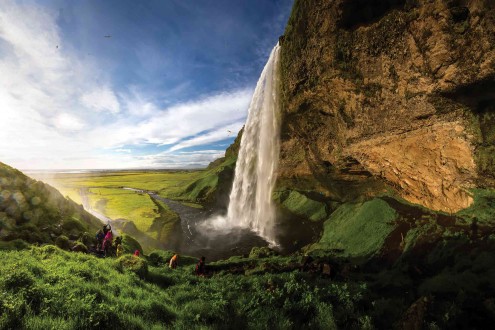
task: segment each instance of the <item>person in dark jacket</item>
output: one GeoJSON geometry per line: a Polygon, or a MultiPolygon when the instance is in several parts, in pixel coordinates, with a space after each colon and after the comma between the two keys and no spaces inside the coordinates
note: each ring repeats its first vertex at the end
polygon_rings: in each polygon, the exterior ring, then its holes
{"type": "Polygon", "coordinates": [[[195,272],[196,275],[199,276],[204,276],[206,275],[206,271],[205,258],[203,255],[196,265],[195,272]]]}

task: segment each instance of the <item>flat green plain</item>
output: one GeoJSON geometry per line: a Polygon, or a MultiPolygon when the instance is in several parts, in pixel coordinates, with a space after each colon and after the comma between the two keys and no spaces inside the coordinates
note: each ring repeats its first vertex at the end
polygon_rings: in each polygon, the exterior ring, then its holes
{"type": "Polygon", "coordinates": [[[161,237],[165,239],[170,234],[179,218],[165,203],[154,201],[145,191],[152,191],[163,197],[182,201],[189,206],[196,207],[203,207],[185,194],[186,189],[194,182],[199,179],[204,178],[208,171],[195,170],[197,171],[129,171],[74,173],[40,174],[35,177],[57,188],[65,196],[80,204],[87,200],[87,206],[114,220],[123,219],[133,222],[138,230],[154,238],[161,237]],[[159,219],[164,226],[154,233],[152,227],[155,219],[159,219]],[[124,188],[131,188],[136,190],[122,189],[124,188]]]}

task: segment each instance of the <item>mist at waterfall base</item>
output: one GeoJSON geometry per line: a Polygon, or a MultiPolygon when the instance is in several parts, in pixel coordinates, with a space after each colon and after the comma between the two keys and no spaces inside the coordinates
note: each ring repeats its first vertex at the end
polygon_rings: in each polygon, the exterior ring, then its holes
{"type": "Polygon", "coordinates": [[[235,255],[247,254],[255,246],[268,246],[280,252],[291,252],[302,243],[309,241],[309,236],[314,237],[314,227],[301,221],[292,221],[292,227],[277,220],[277,212],[271,196],[275,185],[279,153],[280,135],[279,101],[278,90],[279,76],[278,72],[280,48],[278,44],[273,49],[258,81],[249,108],[248,115],[241,141],[227,213],[223,215],[211,216],[202,221],[197,221],[182,231],[191,238],[186,250],[196,254],[200,253],[214,259],[235,255]]]}

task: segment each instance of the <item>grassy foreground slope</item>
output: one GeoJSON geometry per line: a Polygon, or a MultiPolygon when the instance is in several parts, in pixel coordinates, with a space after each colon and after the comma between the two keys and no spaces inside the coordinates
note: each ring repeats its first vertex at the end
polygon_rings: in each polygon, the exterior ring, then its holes
{"type": "Polygon", "coordinates": [[[302,259],[298,256],[283,257],[254,252],[250,258],[235,257],[209,264],[210,277],[203,278],[193,275],[194,258],[182,257],[178,270],[172,270],[165,266],[171,253],[163,251],[153,252],[146,259],[125,255],[118,259],[100,259],[86,254],[63,251],[53,246],[35,247],[21,251],[0,252],[0,258],[4,261],[0,265],[0,329],[99,329],[103,328],[128,329],[326,329],[349,328],[353,329],[396,328],[405,329],[482,328],[495,317],[494,238],[487,241],[483,247],[460,239],[452,239],[433,248],[420,265],[405,257],[393,266],[377,266],[375,261],[358,267],[344,260],[320,257],[308,263],[306,271],[301,271],[302,259]],[[329,265],[330,272],[325,273],[325,264],[329,265]],[[460,249],[469,252],[454,253],[460,249]]]}
{"type": "MultiPolygon", "coordinates": [[[[5,262],[0,265],[0,271],[3,275],[0,281],[0,328],[53,329],[82,329],[105,328],[137,329],[192,328],[214,329],[225,328],[298,328],[335,328],[335,324],[366,324],[370,319],[360,312],[356,305],[363,299],[364,286],[340,283],[332,283],[327,279],[316,278],[289,268],[285,272],[277,273],[262,270],[262,263],[258,261],[260,272],[249,275],[234,275],[230,267],[242,267],[243,262],[254,264],[256,260],[240,260],[227,261],[210,266],[215,273],[211,278],[198,278],[192,274],[195,265],[185,262],[176,271],[165,267],[160,258],[153,259],[154,263],[149,265],[145,260],[128,255],[117,259],[99,259],[89,255],[65,252],[52,245],[26,251],[0,252],[0,256],[5,262]]],[[[292,259],[273,260],[274,264],[287,266],[292,259]]]]}

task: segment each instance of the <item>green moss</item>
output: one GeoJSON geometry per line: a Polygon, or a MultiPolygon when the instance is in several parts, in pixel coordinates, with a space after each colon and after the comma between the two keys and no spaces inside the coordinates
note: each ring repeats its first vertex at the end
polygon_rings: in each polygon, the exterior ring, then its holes
{"type": "Polygon", "coordinates": [[[250,252],[249,257],[250,258],[265,258],[270,257],[276,255],[276,252],[271,249],[267,247],[253,247],[250,252]]]}
{"type": "Polygon", "coordinates": [[[57,237],[55,241],[55,245],[60,248],[66,250],[67,250],[70,248],[70,244],[69,240],[66,236],[62,235],[58,237],[57,237]]]}
{"type": "Polygon", "coordinates": [[[81,221],[74,217],[73,217],[63,221],[62,226],[63,229],[70,232],[70,231],[83,232],[88,230],[87,225],[83,224],[81,221]]]}
{"type": "Polygon", "coordinates": [[[26,242],[24,240],[18,239],[14,239],[16,240],[8,241],[0,241],[0,250],[21,250],[28,249],[30,245],[26,242]]]}
{"type": "Polygon", "coordinates": [[[215,198],[215,194],[222,185],[226,184],[230,185],[231,182],[223,182],[226,181],[219,178],[223,177],[224,172],[233,172],[235,167],[236,157],[231,156],[224,159],[222,163],[205,171],[199,179],[195,181],[186,188],[184,193],[177,196],[180,199],[195,202],[213,202],[215,198]]]}
{"type": "Polygon", "coordinates": [[[143,259],[139,257],[132,255],[125,255],[117,259],[117,269],[123,269],[128,270],[136,274],[141,278],[145,278],[148,273],[148,263],[143,259]]]}
{"type": "Polygon", "coordinates": [[[280,192],[276,193],[274,197],[283,207],[292,213],[308,219],[312,221],[321,221],[327,217],[327,211],[326,204],[324,203],[313,200],[298,192],[294,190],[290,191],[280,192]]]}
{"type": "Polygon", "coordinates": [[[472,190],[474,202],[470,207],[460,211],[456,215],[466,218],[471,219],[476,218],[479,222],[479,224],[484,224],[491,225],[495,224],[495,189],[476,189],[472,190]]]}
{"type": "Polygon", "coordinates": [[[395,227],[394,221],[397,217],[396,211],[390,207],[388,203],[380,199],[374,199],[363,203],[355,204],[351,203],[340,206],[330,217],[324,224],[324,231],[320,242],[312,247],[312,250],[322,249],[327,250],[335,249],[342,250],[343,255],[355,257],[370,257],[378,253],[381,249],[386,239],[395,227]]]}

